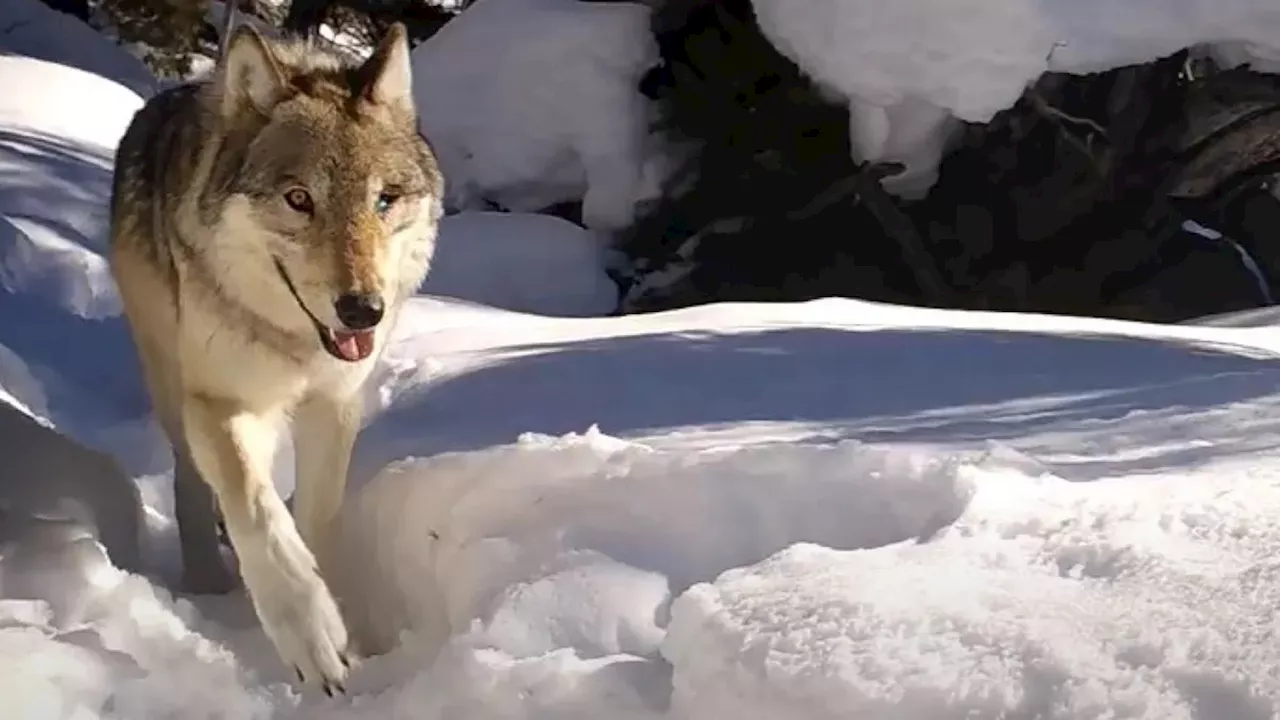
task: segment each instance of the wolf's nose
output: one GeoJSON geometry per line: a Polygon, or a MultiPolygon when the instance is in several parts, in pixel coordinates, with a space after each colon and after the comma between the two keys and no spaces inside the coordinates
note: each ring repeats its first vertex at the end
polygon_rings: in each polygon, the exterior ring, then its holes
{"type": "Polygon", "coordinates": [[[380,295],[369,293],[348,293],[338,297],[334,304],[335,311],[338,318],[347,328],[354,330],[364,330],[377,325],[384,316],[384,302],[380,295]]]}

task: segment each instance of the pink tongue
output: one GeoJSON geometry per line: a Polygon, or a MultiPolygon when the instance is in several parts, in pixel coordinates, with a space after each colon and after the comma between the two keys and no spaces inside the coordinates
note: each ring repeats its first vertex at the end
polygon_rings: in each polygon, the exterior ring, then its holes
{"type": "Polygon", "coordinates": [[[333,333],[336,347],[344,360],[355,362],[365,359],[372,354],[374,346],[374,331],[364,331],[348,332],[335,330],[333,333]]]}

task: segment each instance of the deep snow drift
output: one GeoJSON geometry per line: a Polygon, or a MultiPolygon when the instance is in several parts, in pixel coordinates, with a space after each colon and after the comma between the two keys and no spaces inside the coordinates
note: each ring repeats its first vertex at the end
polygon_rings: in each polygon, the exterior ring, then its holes
{"type": "MultiPolygon", "coordinates": [[[[25,58],[1,57],[0,157],[0,449],[9,460],[0,464],[0,716],[18,718],[367,718],[773,720],[990,718],[1262,720],[1280,712],[1280,649],[1272,641],[1280,532],[1280,340],[1266,311],[1175,326],[1021,315],[920,310],[840,299],[787,305],[726,304],[636,317],[613,317],[594,235],[549,218],[468,213],[447,220],[437,274],[414,300],[368,390],[367,424],[358,444],[334,584],[366,645],[387,651],[358,667],[342,699],[297,692],[241,597],[175,597],[167,450],[154,428],[102,256],[111,148],[140,97],[106,78],[25,58]]],[[[282,461],[277,483],[287,491],[293,478],[282,461]]]]}

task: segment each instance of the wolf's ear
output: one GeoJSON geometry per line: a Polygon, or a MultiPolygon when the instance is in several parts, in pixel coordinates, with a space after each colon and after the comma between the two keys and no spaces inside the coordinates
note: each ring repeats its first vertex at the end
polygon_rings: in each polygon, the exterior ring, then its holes
{"type": "Polygon", "coordinates": [[[225,57],[221,59],[221,88],[223,117],[230,117],[246,106],[251,106],[262,112],[267,112],[283,97],[286,84],[278,64],[264,39],[252,25],[245,23],[236,29],[229,43],[225,57]]]}
{"type": "Polygon", "coordinates": [[[412,90],[412,74],[410,52],[406,28],[401,22],[392,23],[384,38],[362,68],[362,73],[365,79],[363,93],[367,100],[375,104],[399,108],[411,114],[415,113],[412,90]]]}

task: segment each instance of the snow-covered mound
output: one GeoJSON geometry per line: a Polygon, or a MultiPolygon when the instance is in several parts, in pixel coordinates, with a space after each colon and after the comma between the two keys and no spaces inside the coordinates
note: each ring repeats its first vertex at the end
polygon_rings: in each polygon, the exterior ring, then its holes
{"type": "MultiPolygon", "coordinates": [[[[113,149],[142,100],[137,94],[109,79],[71,67],[20,56],[0,56],[0,165],[0,382],[17,404],[52,422],[80,442],[97,449],[113,447],[115,435],[146,430],[126,430],[130,421],[144,422],[148,407],[119,311],[119,301],[105,260],[113,149]],[[77,352],[110,361],[64,364],[67,356],[77,352]]],[[[133,457],[123,464],[131,472],[154,469],[152,457],[133,457]]]]}
{"type": "Polygon", "coordinates": [[[1088,73],[1155,60],[1186,47],[1206,44],[1228,65],[1251,60],[1260,71],[1280,71],[1280,15],[1273,0],[1175,0],[1072,0],[970,0],[943,2],[917,0],[886,3],[839,0],[820,0],[799,6],[788,0],[752,0],[760,26],[773,44],[821,84],[850,102],[853,146],[863,159],[907,162],[911,174],[896,181],[898,190],[914,195],[932,185],[945,140],[956,119],[983,123],[1001,110],[1012,106],[1027,85],[1046,71],[1088,73]]]}
{"type": "Polygon", "coordinates": [[[558,217],[525,213],[467,212],[444,217],[431,270],[421,290],[426,293],[466,300],[509,311],[552,316],[598,316],[611,314],[618,305],[618,287],[605,272],[607,242],[594,233],[558,217]]]}
{"type": "Polygon", "coordinates": [[[109,220],[108,204],[114,148],[143,99],[113,81],[72,67],[21,56],[0,56],[0,83],[7,91],[0,95],[0,238],[0,284],[10,293],[22,292],[41,296],[84,318],[99,318],[119,312],[110,277],[103,255],[109,220]]]}
{"type": "Polygon", "coordinates": [[[960,515],[967,495],[947,461],[848,442],[831,447],[757,447],[735,451],[673,452],[620,441],[592,429],[583,436],[524,435],[517,444],[482,452],[453,454],[391,468],[361,494],[349,517],[347,544],[352,588],[381,587],[378,598],[352,598],[351,605],[363,609],[367,635],[384,649],[406,628],[438,643],[454,632],[479,631],[486,644],[522,659],[568,647],[589,658],[620,653],[653,657],[662,639],[667,604],[690,584],[760,558],[803,539],[833,547],[862,547],[929,533],[960,515]],[[397,547],[421,549],[412,555],[385,552],[389,539],[397,547]],[[779,506],[778,495],[795,495],[795,501],[779,506]],[[900,508],[899,513],[883,513],[885,505],[900,508]],[[801,468],[805,475],[789,476],[787,470],[801,468]]]}
{"type": "MultiPolygon", "coordinates": [[[[114,42],[80,20],[51,8],[38,0],[4,0],[0,13],[0,55],[19,55],[61,64],[96,74],[120,84],[145,97],[150,96],[158,87],[157,81],[145,64],[114,42]]],[[[82,99],[78,115],[92,114],[100,108],[110,112],[114,106],[97,104],[94,95],[82,99]]],[[[18,101],[30,97],[12,89],[8,76],[0,84],[5,89],[0,95],[0,100],[18,101]]]]}
{"type": "Polygon", "coordinates": [[[610,231],[625,226],[631,219],[636,201],[656,194],[661,175],[650,141],[648,101],[638,92],[638,81],[658,56],[648,28],[648,8],[632,3],[588,3],[575,0],[479,0],[413,51],[414,79],[422,132],[431,141],[448,181],[448,205],[458,209],[487,209],[489,202],[517,211],[536,211],[560,202],[582,200],[584,224],[593,229],[610,231]]]}

